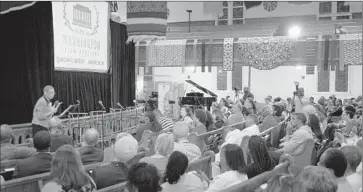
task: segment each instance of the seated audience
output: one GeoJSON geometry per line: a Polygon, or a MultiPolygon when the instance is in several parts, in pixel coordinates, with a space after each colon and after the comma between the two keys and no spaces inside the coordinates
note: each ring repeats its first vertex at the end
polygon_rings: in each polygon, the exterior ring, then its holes
{"type": "Polygon", "coordinates": [[[273,115],[273,107],[271,105],[267,105],[263,107],[262,112],[262,118],[263,116],[262,124],[258,127],[260,128],[260,132],[262,132],[268,129],[277,125],[278,125],[278,121],[277,120],[273,115]]]}
{"type": "Polygon", "coordinates": [[[318,166],[325,167],[331,170],[334,174],[337,179],[338,187],[338,188],[337,192],[353,192],[353,188],[344,176],[348,163],[346,158],[343,152],[339,149],[329,148],[331,149],[327,149],[321,157],[318,166]]]}
{"type": "Polygon", "coordinates": [[[206,110],[200,109],[196,109],[194,115],[192,116],[195,126],[195,127],[191,129],[191,132],[194,132],[198,134],[206,133],[207,131],[207,129],[205,125],[207,119],[207,115],[205,111],[206,110]]]}
{"type": "Polygon", "coordinates": [[[249,139],[248,148],[249,152],[248,152],[252,159],[252,163],[248,164],[246,168],[246,172],[249,179],[254,177],[266,171],[272,170],[278,163],[279,159],[279,155],[277,154],[272,154],[275,152],[269,152],[265,140],[259,136],[253,136],[249,139]]]}
{"type": "MultiPolygon", "coordinates": [[[[238,103],[237,103],[233,105],[231,110],[232,114],[229,117],[227,121],[227,124],[230,125],[239,123],[245,121],[245,119],[243,115],[242,114],[242,104],[238,103]]],[[[244,129],[244,124],[240,124],[233,126],[237,129],[242,130],[244,129]]]]}
{"type": "Polygon", "coordinates": [[[314,114],[309,114],[308,117],[308,121],[307,125],[310,127],[312,132],[313,132],[315,140],[317,143],[321,143],[323,141],[323,137],[318,117],[314,114]]]}
{"type": "Polygon", "coordinates": [[[162,189],[159,183],[160,179],[156,167],[150,164],[144,163],[137,163],[133,165],[132,165],[128,173],[128,184],[135,190],[130,190],[128,191],[147,192],[160,192],[162,189]]]}
{"type": "Polygon", "coordinates": [[[13,136],[12,128],[5,124],[4,124],[0,126],[0,133],[1,145],[0,147],[1,151],[0,155],[1,157],[1,161],[6,160],[20,159],[24,159],[29,157],[36,153],[36,151],[34,148],[17,146],[13,144],[11,144],[11,140],[13,136]]]}
{"type": "Polygon", "coordinates": [[[282,153],[286,153],[290,154],[296,152],[302,151],[304,146],[303,145],[304,141],[305,141],[310,138],[313,139],[313,134],[311,130],[311,128],[306,125],[307,121],[306,115],[302,113],[296,113],[296,114],[292,116],[292,124],[287,126],[286,129],[286,133],[285,142],[281,144],[282,148],[282,149],[277,150],[277,152],[282,153]],[[293,129],[297,129],[296,130],[293,134],[292,131],[293,129]]]}
{"type": "Polygon", "coordinates": [[[157,121],[155,116],[153,112],[152,111],[148,111],[146,112],[145,113],[145,124],[139,126],[139,127],[136,132],[135,139],[139,142],[141,141],[143,134],[145,130],[148,130],[152,132],[157,133],[161,131],[162,129],[162,125],[157,121]]]}
{"type": "Polygon", "coordinates": [[[282,121],[285,120],[284,110],[285,107],[283,102],[277,102],[279,103],[274,103],[273,106],[273,115],[279,123],[280,122],[282,121]]]}
{"type": "Polygon", "coordinates": [[[300,184],[301,190],[302,188],[301,192],[337,192],[338,187],[337,185],[337,181],[333,174],[327,169],[322,167],[312,166],[306,166],[300,173],[297,179],[300,184]]]}
{"type": "Polygon", "coordinates": [[[115,157],[114,161],[109,164],[103,165],[105,166],[98,167],[93,170],[92,171],[91,175],[95,182],[98,190],[100,189],[123,182],[127,180],[127,174],[129,170],[127,166],[129,161],[133,159],[137,155],[138,151],[138,144],[136,140],[131,136],[125,136],[119,139],[115,144],[115,157]]]}
{"type": "Polygon", "coordinates": [[[355,135],[356,134],[358,133],[357,128],[357,124],[358,124],[356,119],[354,119],[355,114],[356,110],[353,106],[347,106],[344,111],[342,115],[342,119],[347,123],[345,123],[346,131],[346,135],[349,135],[352,131],[355,135]]]}
{"type": "Polygon", "coordinates": [[[50,121],[49,126],[51,137],[52,139],[51,144],[52,142],[50,152],[54,152],[61,146],[67,144],[72,145],[73,141],[72,137],[68,135],[64,134],[64,132],[62,126],[62,121],[57,117],[53,117],[50,121]]]}
{"type": "MultiPolygon", "coordinates": [[[[274,175],[268,180],[266,190],[265,188],[264,192],[300,192],[299,190],[299,186],[297,186],[295,182],[294,175],[290,174],[283,173],[279,173],[275,175],[274,175]]],[[[307,191],[300,191],[303,192],[309,192],[307,191]]]]}
{"type": "Polygon", "coordinates": [[[78,152],[70,145],[64,145],[57,149],[54,155],[51,167],[50,176],[50,181],[42,188],[41,192],[96,192],[96,186],[92,178],[86,173],[82,164],[81,159],[78,152]]]}
{"type": "Polygon", "coordinates": [[[200,148],[196,145],[190,142],[187,137],[188,137],[189,133],[189,127],[187,123],[183,122],[178,122],[174,125],[173,132],[176,141],[174,144],[174,150],[172,151],[178,151],[184,153],[188,158],[189,162],[191,162],[197,159],[201,156],[201,152],[200,148]]]}
{"type": "Polygon", "coordinates": [[[220,165],[221,174],[215,177],[212,181],[207,191],[208,192],[221,192],[234,185],[248,179],[246,172],[246,165],[245,165],[243,152],[239,145],[231,144],[227,144],[221,149],[220,156],[220,165]]]}
{"type": "Polygon", "coordinates": [[[319,163],[320,158],[325,151],[330,148],[336,148],[340,147],[340,143],[336,141],[335,140],[336,130],[339,128],[337,124],[329,124],[325,130],[324,135],[325,140],[322,143],[319,148],[317,152],[317,155],[313,163],[313,165],[317,165],[318,161],[319,163]]]}
{"type": "Polygon", "coordinates": [[[90,128],[85,131],[83,135],[83,140],[82,145],[78,150],[80,154],[82,161],[82,163],[85,165],[100,162],[102,162],[104,157],[104,153],[102,149],[97,148],[96,145],[98,142],[99,138],[99,134],[97,130],[93,128],[90,128]]]}
{"type": "Polygon", "coordinates": [[[111,139],[111,143],[110,147],[106,147],[104,150],[104,158],[103,162],[105,163],[109,163],[113,161],[115,158],[115,143],[120,139],[125,136],[132,136],[131,134],[124,132],[120,132],[122,133],[117,134],[115,139],[111,139]]]}
{"type": "Polygon", "coordinates": [[[207,110],[205,111],[207,115],[206,125],[205,123],[207,130],[207,132],[217,129],[216,128],[214,125],[214,118],[211,112],[207,110]]]}
{"type": "Polygon", "coordinates": [[[157,121],[162,127],[163,130],[168,130],[173,128],[174,122],[170,119],[164,116],[159,109],[156,109],[153,111],[157,121]]]}
{"type": "Polygon", "coordinates": [[[187,156],[182,153],[178,151],[174,151],[170,156],[166,167],[165,174],[164,178],[163,179],[164,184],[162,184],[162,191],[165,192],[173,192],[177,191],[192,192],[204,192],[205,187],[201,179],[193,172],[189,172],[187,173],[186,171],[188,167],[188,160],[187,156]]]}
{"type": "Polygon", "coordinates": [[[186,106],[183,106],[180,111],[180,115],[181,115],[180,121],[187,123],[190,128],[193,128],[194,127],[194,123],[192,117],[193,117],[193,113],[192,109],[186,106]]]}
{"type": "Polygon", "coordinates": [[[23,160],[20,160],[17,165],[14,172],[14,177],[17,178],[33,175],[42,173],[47,172],[49,172],[51,168],[52,156],[50,153],[51,140],[51,136],[48,131],[41,131],[37,132],[33,139],[34,145],[34,147],[37,151],[37,153],[23,160]]]}
{"type": "Polygon", "coordinates": [[[214,109],[212,113],[214,117],[215,122],[214,125],[217,129],[222,128],[224,126],[225,122],[226,122],[225,117],[223,113],[220,109],[214,109]]]}
{"type": "Polygon", "coordinates": [[[354,192],[358,192],[359,190],[362,186],[362,172],[358,173],[356,172],[359,165],[362,161],[362,151],[358,146],[348,145],[347,145],[340,148],[343,153],[347,159],[348,162],[346,171],[345,172],[345,176],[348,182],[352,187],[354,192]]]}
{"type": "Polygon", "coordinates": [[[161,133],[157,138],[155,144],[155,154],[151,156],[140,159],[140,162],[143,162],[154,165],[157,168],[160,175],[164,175],[164,174],[168,160],[168,157],[172,152],[174,148],[174,137],[172,133],[161,133]]]}

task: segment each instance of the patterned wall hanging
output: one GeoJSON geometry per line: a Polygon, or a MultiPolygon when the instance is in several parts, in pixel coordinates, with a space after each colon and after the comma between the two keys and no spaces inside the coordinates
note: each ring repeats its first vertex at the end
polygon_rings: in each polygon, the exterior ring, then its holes
{"type": "Polygon", "coordinates": [[[263,4],[263,6],[265,10],[270,12],[274,11],[277,7],[278,6],[278,2],[276,1],[264,1],[263,4]]]}
{"type": "Polygon", "coordinates": [[[139,41],[159,39],[165,39],[166,35],[167,28],[167,24],[168,10],[166,1],[127,1],[127,25],[128,37],[129,35],[128,41],[139,41]]]}
{"type": "Polygon", "coordinates": [[[254,37],[252,38],[239,38],[238,40],[239,48],[242,60],[246,62],[253,67],[260,70],[270,70],[282,65],[287,61],[288,61],[291,56],[294,47],[292,43],[289,38],[285,37],[254,37]]]}
{"type": "Polygon", "coordinates": [[[362,34],[360,33],[358,34],[346,34],[340,35],[340,61],[342,62],[346,65],[352,64],[353,65],[357,65],[362,63],[362,34]]]}
{"type": "Polygon", "coordinates": [[[224,38],[223,51],[223,70],[226,71],[232,71],[233,69],[233,46],[234,38],[224,38]]]}
{"type": "Polygon", "coordinates": [[[185,58],[186,40],[156,40],[151,42],[147,50],[148,65],[150,66],[157,67],[165,67],[176,66],[181,67],[185,62],[185,58]]]}
{"type": "Polygon", "coordinates": [[[237,87],[238,89],[242,89],[243,88],[242,83],[242,65],[234,65],[234,68],[232,72],[232,88],[237,87]]]}
{"type": "Polygon", "coordinates": [[[336,75],[335,84],[335,91],[338,92],[348,92],[348,67],[346,64],[343,71],[339,70],[337,70],[335,71],[336,75]]]}
{"type": "Polygon", "coordinates": [[[222,91],[228,90],[227,89],[227,71],[225,71],[224,72],[223,67],[219,66],[217,68],[217,90],[222,91]]]}
{"type": "Polygon", "coordinates": [[[330,70],[324,70],[324,61],[322,61],[319,63],[318,78],[318,88],[317,92],[329,92],[330,88],[330,70]]]}

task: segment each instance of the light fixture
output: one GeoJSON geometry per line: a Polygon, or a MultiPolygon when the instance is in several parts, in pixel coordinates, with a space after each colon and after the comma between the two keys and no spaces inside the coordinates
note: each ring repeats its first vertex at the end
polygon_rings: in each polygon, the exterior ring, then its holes
{"type": "Polygon", "coordinates": [[[296,66],[296,70],[302,70],[302,66],[298,65],[300,66],[296,66]]]}
{"type": "Polygon", "coordinates": [[[295,38],[300,36],[301,29],[299,28],[301,27],[295,26],[291,27],[288,31],[288,35],[291,37],[294,37],[295,38]]]}

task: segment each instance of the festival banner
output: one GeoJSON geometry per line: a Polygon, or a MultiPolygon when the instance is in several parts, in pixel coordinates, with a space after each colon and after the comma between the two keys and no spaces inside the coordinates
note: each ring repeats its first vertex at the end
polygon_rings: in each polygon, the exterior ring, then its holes
{"type": "Polygon", "coordinates": [[[100,72],[104,73],[108,71],[108,44],[109,16],[109,4],[106,2],[52,2],[53,16],[54,40],[54,62],[55,70],[82,71],[100,72]]]}

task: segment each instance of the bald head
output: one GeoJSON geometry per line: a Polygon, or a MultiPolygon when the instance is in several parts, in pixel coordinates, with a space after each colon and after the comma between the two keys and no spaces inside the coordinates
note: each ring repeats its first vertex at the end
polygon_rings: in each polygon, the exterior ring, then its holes
{"type": "Polygon", "coordinates": [[[10,126],[6,124],[4,124],[0,126],[0,133],[1,139],[1,143],[10,143],[12,136],[12,128],[10,128],[10,126]]]}
{"type": "Polygon", "coordinates": [[[99,138],[99,134],[97,130],[93,128],[89,128],[91,129],[87,129],[85,133],[83,135],[84,144],[85,144],[89,146],[95,146],[97,143],[99,138]]]}
{"type": "Polygon", "coordinates": [[[187,123],[183,122],[176,122],[174,126],[173,131],[175,138],[179,139],[182,138],[186,138],[188,136],[189,132],[189,127],[187,123]]]}

